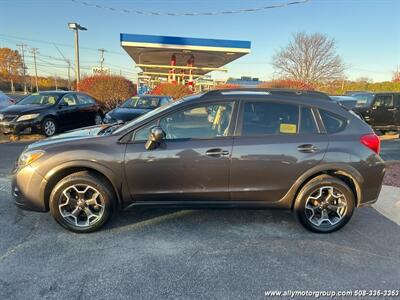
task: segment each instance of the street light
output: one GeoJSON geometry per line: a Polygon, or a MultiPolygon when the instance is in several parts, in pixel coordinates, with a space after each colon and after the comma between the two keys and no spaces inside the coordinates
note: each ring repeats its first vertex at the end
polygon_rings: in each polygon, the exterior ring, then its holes
{"type": "Polygon", "coordinates": [[[71,22],[67,24],[70,29],[75,31],[75,66],[76,80],[77,86],[80,80],[80,74],[79,55],[79,42],[78,31],[80,30],[85,31],[88,29],[84,27],[78,24],[78,23],[71,22]]]}

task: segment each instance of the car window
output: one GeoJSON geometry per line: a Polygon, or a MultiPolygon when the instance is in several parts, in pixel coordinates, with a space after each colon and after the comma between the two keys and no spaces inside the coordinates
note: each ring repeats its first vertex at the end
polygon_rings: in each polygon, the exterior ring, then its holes
{"type": "Polygon", "coordinates": [[[211,138],[225,136],[229,136],[229,125],[231,120],[233,108],[233,102],[222,102],[224,103],[219,103],[195,106],[190,108],[173,113],[165,117],[160,120],[160,125],[166,133],[166,139],[204,138],[211,138]]]}
{"type": "Polygon", "coordinates": [[[157,126],[157,121],[154,121],[142,127],[135,132],[134,137],[134,141],[146,141],[148,138],[150,130],[152,127],[157,126]]]}
{"type": "Polygon", "coordinates": [[[164,105],[170,102],[170,98],[162,98],[160,102],[160,106],[164,105]]]}
{"type": "Polygon", "coordinates": [[[328,112],[324,110],[319,110],[322,120],[326,129],[327,133],[335,133],[340,131],[343,130],[346,125],[346,121],[342,118],[332,113],[328,112]]]}
{"type": "Polygon", "coordinates": [[[82,94],[77,94],[78,103],[82,105],[87,104],[93,104],[94,102],[94,100],[87,96],[82,94]]]}
{"type": "Polygon", "coordinates": [[[246,136],[272,134],[296,134],[298,130],[299,106],[297,105],[279,103],[261,102],[246,102],[244,106],[243,119],[242,135],[246,136]]]}
{"type": "Polygon", "coordinates": [[[381,96],[377,96],[375,101],[373,105],[373,107],[378,108],[389,108],[394,106],[393,100],[393,96],[391,95],[383,95],[381,96]]]}
{"type": "Polygon", "coordinates": [[[72,94],[68,94],[64,96],[60,103],[61,104],[66,104],[68,106],[73,106],[77,105],[76,99],[72,94]]]}
{"type": "Polygon", "coordinates": [[[396,105],[395,103],[396,107],[400,107],[400,94],[396,94],[395,97],[396,100],[395,101],[396,105]]]}
{"type": "Polygon", "coordinates": [[[302,134],[313,134],[318,133],[318,130],[316,125],[314,116],[310,108],[306,107],[302,107],[301,110],[301,116],[299,133],[302,134]]]}
{"type": "Polygon", "coordinates": [[[125,101],[121,106],[121,108],[127,108],[146,109],[153,109],[158,107],[160,102],[160,98],[158,97],[144,96],[146,97],[133,97],[125,101]]]}

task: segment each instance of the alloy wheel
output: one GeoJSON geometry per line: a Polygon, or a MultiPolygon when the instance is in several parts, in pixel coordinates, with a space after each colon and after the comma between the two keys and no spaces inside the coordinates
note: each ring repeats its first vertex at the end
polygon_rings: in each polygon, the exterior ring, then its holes
{"type": "Polygon", "coordinates": [[[49,120],[47,120],[44,124],[44,129],[45,133],[47,136],[51,136],[55,134],[56,126],[54,122],[55,121],[49,120]]]}
{"type": "Polygon", "coordinates": [[[86,184],[76,184],[64,189],[60,198],[58,207],[61,215],[64,219],[66,221],[71,225],[83,228],[92,226],[102,219],[105,209],[105,203],[102,195],[98,191],[98,190],[91,186],[86,184]]]}
{"type": "Polygon", "coordinates": [[[310,194],[306,201],[305,209],[305,213],[308,220],[310,222],[315,226],[320,227],[329,227],[334,226],[342,220],[346,214],[348,208],[346,196],[336,188],[331,186],[324,186],[319,188],[310,194]]]}
{"type": "Polygon", "coordinates": [[[100,115],[98,114],[96,114],[95,119],[95,124],[98,125],[102,124],[102,119],[100,115]]]}

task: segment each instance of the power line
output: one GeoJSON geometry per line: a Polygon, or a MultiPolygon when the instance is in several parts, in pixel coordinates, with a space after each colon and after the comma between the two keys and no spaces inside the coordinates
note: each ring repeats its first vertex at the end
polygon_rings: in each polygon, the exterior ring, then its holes
{"type": "Polygon", "coordinates": [[[23,68],[24,87],[24,93],[27,93],[26,78],[26,73],[25,56],[25,47],[27,47],[27,45],[23,43],[19,43],[21,44],[17,44],[17,47],[20,47],[21,49],[22,56],[23,68]]]}
{"type": "Polygon", "coordinates": [[[84,5],[90,7],[94,7],[100,9],[108,10],[114,12],[120,12],[129,14],[133,14],[149,16],[207,16],[224,15],[246,13],[250,13],[268,10],[272,9],[281,8],[294,5],[304,4],[312,0],[301,0],[277,4],[266,6],[251,8],[242,9],[225,11],[201,12],[181,12],[183,13],[175,12],[165,12],[149,11],[135,10],[123,8],[119,8],[101,5],[80,0],[70,0],[74,3],[84,5]]]}
{"type": "MultiPolygon", "coordinates": [[[[12,39],[18,41],[26,41],[38,43],[53,45],[56,45],[62,47],[74,48],[73,44],[68,44],[51,41],[47,41],[25,37],[16,36],[5,34],[0,33],[0,36],[8,38],[9,39],[2,39],[10,41],[10,39],[12,39]]],[[[80,46],[80,49],[83,49],[98,52],[98,48],[85,47],[80,46]]],[[[107,50],[107,52],[113,54],[123,56],[125,56],[125,54],[120,52],[109,50],[107,50]]]]}

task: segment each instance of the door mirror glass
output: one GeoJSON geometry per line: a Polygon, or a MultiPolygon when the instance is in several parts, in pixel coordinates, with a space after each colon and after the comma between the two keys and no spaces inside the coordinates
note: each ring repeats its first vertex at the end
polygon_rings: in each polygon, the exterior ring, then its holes
{"type": "Polygon", "coordinates": [[[152,128],[151,127],[150,132],[145,147],[147,150],[151,150],[157,148],[157,147],[162,140],[163,140],[165,136],[165,132],[163,130],[160,126],[156,126],[152,128]]]}

